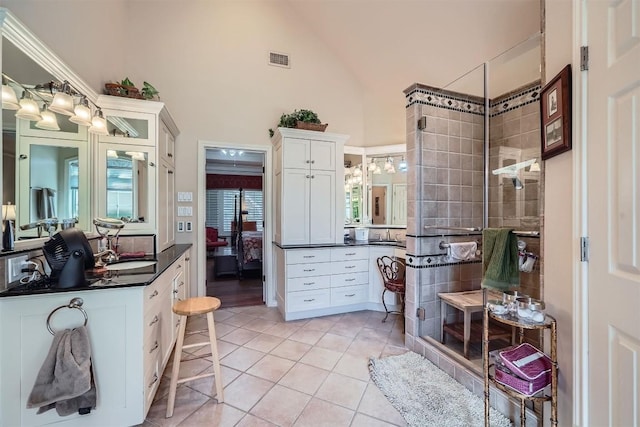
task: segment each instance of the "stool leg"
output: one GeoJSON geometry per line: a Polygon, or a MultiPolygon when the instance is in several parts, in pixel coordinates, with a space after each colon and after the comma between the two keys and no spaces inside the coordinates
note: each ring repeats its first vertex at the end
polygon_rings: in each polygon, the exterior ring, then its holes
{"type": "Polygon", "coordinates": [[[219,360],[219,356],[217,346],[213,312],[207,313],[207,318],[209,335],[213,365],[214,372],[215,376],[216,398],[219,404],[224,401],[224,394],[221,374],[221,370],[219,360]]]}
{"type": "Polygon", "coordinates": [[[181,356],[187,321],[187,316],[180,316],[180,327],[174,351],[173,363],[167,407],[166,418],[172,417],[174,409],[177,386],[181,356]]]}

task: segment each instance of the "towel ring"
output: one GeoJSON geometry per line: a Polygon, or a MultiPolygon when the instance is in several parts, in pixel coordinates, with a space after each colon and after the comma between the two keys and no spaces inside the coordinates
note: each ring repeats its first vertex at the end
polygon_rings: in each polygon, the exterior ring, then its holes
{"type": "Polygon", "coordinates": [[[48,316],[46,322],[47,328],[49,332],[53,335],[55,335],[55,331],[51,328],[50,321],[54,313],[61,309],[65,308],[76,309],[80,310],[84,316],[84,326],[86,326],[88,321],[88,316],[86,312],[82,307],[84,301],[80,298],[77,297],[72,299],[67,305],[62,305],[54,309],[48,316]]]}

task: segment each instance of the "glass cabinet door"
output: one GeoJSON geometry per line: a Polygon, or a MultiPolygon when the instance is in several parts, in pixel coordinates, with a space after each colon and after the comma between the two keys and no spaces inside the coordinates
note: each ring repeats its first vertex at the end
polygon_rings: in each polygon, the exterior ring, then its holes
{"type": "Polygon", "coordinates": [[[100,143],[98,161],[98,216],[103,217],[121,219],[127,223],[123,232],[134,230],[139,231],[147,231],[155,229],[156,179],[156,166],[155,149],[151,147],[138,145],[111,144],[100,143]]]}

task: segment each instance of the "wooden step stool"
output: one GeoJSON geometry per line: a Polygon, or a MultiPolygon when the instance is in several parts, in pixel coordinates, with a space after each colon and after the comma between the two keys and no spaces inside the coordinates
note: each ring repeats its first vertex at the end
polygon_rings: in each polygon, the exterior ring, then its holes
{"type": "Polygon", "coordinates": [[[221,302],[218,298],[210,297],[197,297],[176,302],[172,308],[173,312],[180,316],[180,327],[174,352],[173,364],[171,378],[167,407],[166,418],[172,417],[174,409],[176,392],[178,384],[206,377],[215,376],[216,398],[218,403],[222,403],[224,399],[223,394],[223,389],[214,322],[213,312],[221,306],[221,302]],[[185,349],[204,346],[210,344],[214,372],[202,374],[182,379],[178,379],[182,352],[185,349]],[[208,326],[209,341],[184,345],[183,346],[188,316],[206,314],[208,326]]]}

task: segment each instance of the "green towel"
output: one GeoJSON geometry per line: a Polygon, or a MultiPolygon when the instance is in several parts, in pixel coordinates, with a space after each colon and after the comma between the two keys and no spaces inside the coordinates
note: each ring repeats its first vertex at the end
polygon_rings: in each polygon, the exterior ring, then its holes
{"type": "Polygon", "coordinates": [[[482,287],[488,287],[503,291],[515,286],[519,286],[518,250],[517,245],[517,237],[513,234],[511,229],[493,228],[488,228],[483,230],[483,274],[482,287]]]}

